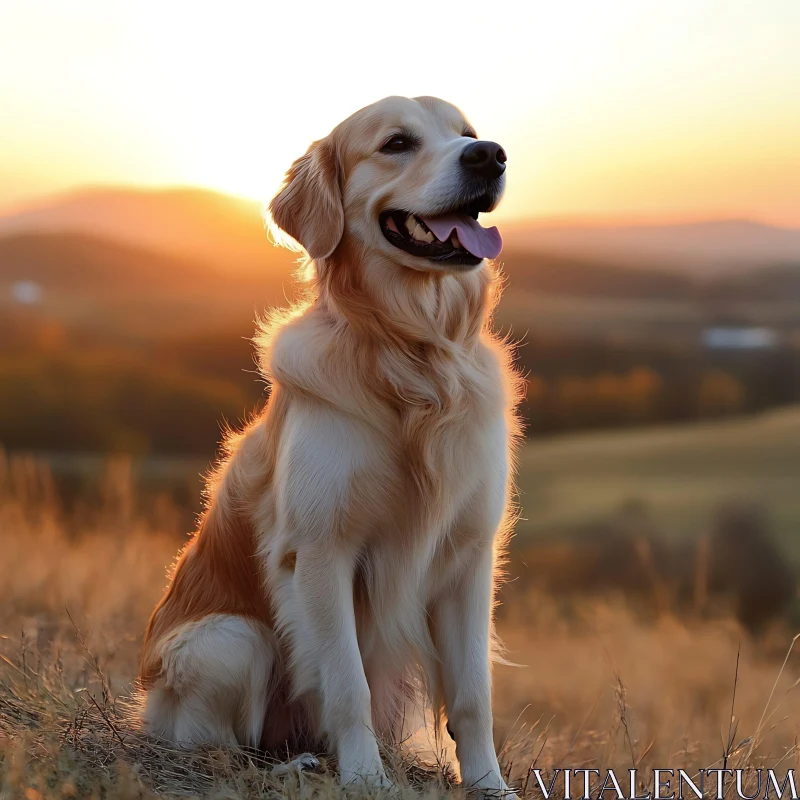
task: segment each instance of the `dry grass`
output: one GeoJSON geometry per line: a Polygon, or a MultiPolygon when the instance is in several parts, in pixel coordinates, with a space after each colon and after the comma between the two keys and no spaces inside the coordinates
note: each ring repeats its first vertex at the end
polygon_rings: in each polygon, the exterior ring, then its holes
{"type": "MultiPolygon", "coordinates": [[[[202,798],[339,796],[356,792],[336,786],[334,767],[323,758],[323,773],[277,777],[265,755],[212,749],[189,754],[143,736],[132,720],[130,695],[145,621],[165,582],[165,570],[180,543],[179,515],[167,507],[139,509],[125,463],[110,464],[97,505],[64,513],[54,496],[48,473],[32,462],[0,460],[0,635],[0,798],[197,796],[202,798]]],[[[800,698],[797,693],[800,653],[792,652],[783,664],[794,633],[779,626],[755,642],[731,620],[683,620],[664,615],[646,624],[620,602],[560,604],[531,592],[514,592],[514,605],[502,615],[502,631],[512,660],[526,666],[497,668],[496,677],[497,735],[504,763],[513,780],[531,797],[540,794],[528,774],[532,764],[548,772],[557,767],[627,770],[635,766],[648,781],[654,768],[696,769],[717,766],[800,768],[800,698]]],[[[386,754],[404,794],[438,796],[462,793],[443,764],[428,766],[406,745],[386,754]]]]}

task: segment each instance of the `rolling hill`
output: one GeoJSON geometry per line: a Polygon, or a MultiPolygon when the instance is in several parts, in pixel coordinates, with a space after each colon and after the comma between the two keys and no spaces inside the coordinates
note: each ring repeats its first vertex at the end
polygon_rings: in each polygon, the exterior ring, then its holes
{"type": "Polygon", "coordinates": [[[218,272],[229,276],[238,273],[261,276],[274,272],[288,273],[296,256],[287,251],[273,246],[266,235],[259,203],[199,189],[138,190],[109,188],[87,190],[43,201],[36,207],[0,218],[0,237],[24,233],[80,233],[129,244],[181,258],[205,262],[218,272]]]}
{"type": "Polygon", "coordinates": [[[257,273],[234,269],[227,275],[217,270],[212,262],[80,233],[21,233],[0,238],[0,336],[15,319],[15,326],[48,320],[69,329],[112,338],[153,340],[168,335],[193,333],[232,327],[250,332],[255,314],[268,306],[285,303],[292,292],[290,264],[257,273]],[[27,304],[18,301],[14,287],[21,282],[31,282],[37,285],[36,300],[27,304]]]}
{"type": "MultiPolygon", "coordinates": [[[[242,272],[259,275],[278,270],[286,275],[295,257],[291,253],[272,246],[265,233],[260,203],[195,188],[162,189],[98,188],[43,200],[37,206],[0,218],[0,236],[24,232],[77,232],[118,240],[181,257],[205,261],[224,274],[242,272]]],[[[745,220],[720,220],[686,224],[660,225],[622,225],[550,224],[539,221],[506,222],[501,225],[507,251],[544,253],[562,259],[708,277],[786,265],[800,265],[800,230],[775,227],[745,220]]]]}
{"type": "MultiPolygon", "coordinates": [[[[83,233],[54,232],[50,233],[21,233],[0,238],[0,283],[28,280],[37,282],[47,289],[62,291],[73,291],[82,287],[93,287],[98,290],[126,290],[149,287],[154,291],[176,290],[186,286],[187,281],[191,281],[195,286],[199,283],[211,290],[224,286],[227,280],[203,261],[195,260],[83,233]]],[[[237,276],[237,283],[243,279],[237,276]]]]}
{"type": "MultiPolygon", "coordinates": [[[[28,211],[0,218],[0,308],[18,313],[11,288],[16,281],[33,281],[41,285],[43,302],[25,313],[38,313],[73,328],[151,337],[216,329],[250,329],[254,316],[268,306],[284,304],[294,291],[292,272],[297,255],[273,246],[265,234],[259,204],[196,189],[152,190],[98,189],[55,199],[28,211]]],[[[506,292],[501,308],[501,322],[522,330],[560,331],[564,335],[594,336],[622,325],[627,336],[631,329],[685,330],[692,337],[706,309],[735,304],[734,312],[759,324],[787,324],[796,317],[800,296],[800,259],[777,267],[766,256],[756,262],[754,242],[764,233],[762,253],[778,257],[778,243],[788,246],[795,231],[766,232],[747,223],[709,223],[705,225],[664,228],[572,229],[509,225],[501,260],[513,291],[506,292]],[[670,231],[681,233],[684,250],[695,242],[694,258],[709,254],[712,240],[730,235],[730,248],[739,245],[752,256],[753,269],[690,269],[688,256],[657,268],[651,258],[635,263],[630,256],[612,255],[612,243],[651,241],[654,249],[668,242],[670,231]],[[594,235],[606,242],[595,250],[588,245],[594,235]],[[741,236],[750,237],[749,251],[742,243],[741,236]],[[570,255],[570,247],[586,252],[570,255]]]]}
{"type": "MultiPolygon", "coordinates": [[[[35,282],[39,288],[39,300],[25,312],[52,319],[71,328],[147,337],[232,328],[249,329],[256,314],[268,306],[283,305],[295,292],[291,260],[258,271],[231,269],[225,274],[210,260],[81,233],[69,232],[27,233],[0,236],[0,309],[17,314],[25,309],[15,301],[14,286],[21,281],[35,282]]],[[[557,331],[581,337],[619,328],[670,330],[694,335],[705,309],[722,307],[749,315],[756,322],[788,323],[797,317],[797,305],[800,300],[800,270],[791,267],[700,278],[679,272],[639,270],[615,264],[507,248],[501,257],[511,290],[505,293],[500,310],[500,322],[524,330],[557,331]]]]}
{"type": "Polygon", "coordinates": [[[770,226],[747,220],[717,220],[686,224],[664,225],[630,225],[616,226],[519,224],[506,226],[504,232],[505,241],[519,250],[537,250],[581,260],[597,260],[635,268],[715,277],[790,264],[800,267],[800,230],[770,226]]]}

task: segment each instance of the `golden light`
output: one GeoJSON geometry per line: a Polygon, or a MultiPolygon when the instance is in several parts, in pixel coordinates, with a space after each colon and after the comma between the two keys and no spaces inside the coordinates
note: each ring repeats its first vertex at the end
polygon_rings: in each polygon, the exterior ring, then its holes
{"type": "Polygon", "coordinates": [[[800,56],[791,41],[800,28],[798,4],[778,1],[753,4],[681,0],[669,4],[622,0],[615,2],[440,2],[417,8],[370,2],[321,3],[231,2],[220,4],[144,2],[33,2],[4,5],[0,11],[0,108],[0,207],[45,192],[87,183],[195,184],[252,197],[267,197],[292,159],[350,112],[387,94],[435,94],[457,103],[472,119],[481,134],[502,142],[510,155],[509,192],[500,213],[506,216],[619,215],[749,216],[800,225],[800,212],[788,187],[799,185],[800,102],[794,101],[800,56]]]}

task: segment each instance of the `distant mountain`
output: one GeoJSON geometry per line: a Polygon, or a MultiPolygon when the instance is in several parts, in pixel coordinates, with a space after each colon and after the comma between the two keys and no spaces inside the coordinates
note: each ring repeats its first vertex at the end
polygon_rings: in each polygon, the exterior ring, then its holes
{"type": "Polygon", "coordinates": [[[27,210],[0,218],[0,236],[23,233],[72,232],[110,239],[179,257],[207,263],[219,273],[247,273],[256,276],[278,271],[288,276],[296,256],[286,250],[274,247],[266,235],[259,203],[199,189],[142,190],[125,188],[98,188],[53,198],[27,210]]]}
{"type": "Polygon", "coordinates": [[[689,273],[701,272],[705,277],[792,264],[800,268],[800,229],[780,228],[749,221],[723,220],[684,224],[662,225],[632,225],[609,227],[585,225],[581,226],[520,223],[503,226],[503,234],[507,247],[519,250],[533,250],[576,259],[598,261],[621,266],[689,273]]]}
{"type": "MultiPolygon", "coordinates": [[[[240,272],[258,276],[274,273],[288,275],[297,256],[271,244],[265,232],[259,203],[196,188],[153,190],[122,188],[97,188],[47,200],[36,207],[0,218],[0,236],[23,232],[79,232],[115,240],[210,264],[214,269],[225,274],[240,272]]],[[[568,223],[556,225],[533,221],[500,224],[508,252],[546,253],[562,259],[701,276],[711,276],[786,265],[800,265],[800,231],[735,219],[687,224],[606,226],[568,223]]]]}

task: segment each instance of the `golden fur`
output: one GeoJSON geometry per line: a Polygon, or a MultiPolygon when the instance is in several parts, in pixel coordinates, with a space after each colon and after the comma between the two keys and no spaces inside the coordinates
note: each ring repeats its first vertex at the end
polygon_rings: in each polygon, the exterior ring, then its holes
{"type": "Polygon", "coordinates": [[[484,262],[472,270],[444,271],[391,247],[377,231],[376,215],[391,203],[423,202],[442,182],[465,123],[458,109],[434,98],[388,98],[353,115],[296,161],[270,207],[274,235],[288,234],[309,253],[310,287],[306,301],[261,323],[257,341],[261,370],[272,386],[266,409],[241,432],[227,437],[224,459],[207,485],[207,507],[196,532],[179,557],[169,586],[146,630],[140,679],[146,694],[145,722],[150,730],[185,745],[209,740],[270,748],[307,740],[334,748],[343,780],[366,779],[388,782],[374,747],[374,734],[392,736],[418,676],[437,711],[450,717],[465,781],[493,791],[504,787],[491,746],[491,718],[486,699],[492,633],[491,612],[499,568],[513,516],[511,466],[519,432],[515,411],[520,388],[508,346],[490,331],[490,316],[500,289],[494,266],[484,262]],[[412,166],[374,155],[385,131],[398,124],[418,126],[426,142],[412,166]]]}

